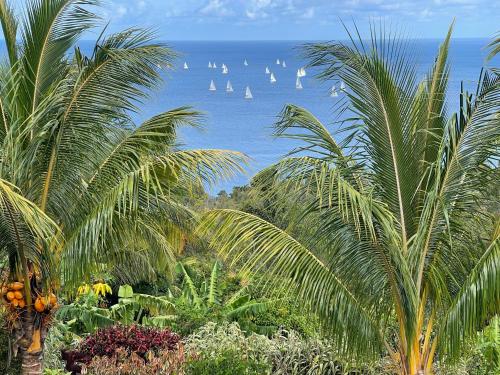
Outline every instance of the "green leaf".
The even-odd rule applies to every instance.
[[[131,298],[133,295],[134,294],[133,289],[130,285],[122,285],[119,287],[118,296],[121,298]]]

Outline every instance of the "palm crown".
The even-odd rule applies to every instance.
[[[229,210],[215,210],[207,213],[202,230],[211,232],[220,251],[248,269],[267,269],[280,283],[285,276],[310,308],[321,316],[326,328],[330,329],[340,347],[350,354],[389,353],[399,365],[401,374],[431,373],[436,350],[443,354],[457,355],[465,339],[500,309],[500,222],[498,218],[498,147],[500,139],[500,78],[496,72],[482,72],[474,95],[461,89],[459,112],[447,115],[446,96],[449,72],[447,58],[451,27],[428,74],[419,83],[414,64],[406,58],[410,44],[374,29],[369,43],[352,37],[349,43],[337,42],[307,45],[305,51],[311,66],[323,67],[320,78],[342,81],[348,86],[343,101],[335,110],[344,118],[341,128],[346,134],[340,144],[325,126],[307,110],[287,104],[275,126],[276,136],[302,140],[304,144],[278,163],[263,171],[256,179],[274,196],[297,202],[290,228],[279,228],[251,214]]]

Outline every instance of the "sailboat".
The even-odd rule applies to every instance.
[[[277,66],[278,65],[280,65],[280,61],[278,58],[276,61]]]
[[[284,62],[286,61],[282,61],[282,67],[285,68],[287,67],[286,63]]]
[[[270,71],[268,67],[266,66],[265,70],[265,74],[270,74]]]
[[[223,65],[222,70],[222,74],[228,74],[228,70],[227,66]]]
[[[217,67],[215,61],[212,65],[212,68],[216,69]]]
[[[301,83],[300,77],[297,77],[296,82],[296,89],[302,89],[303,87]]]
[[[232,85],[230,81],[228,79],[226,87],[226,92],[232,92],[234,91]]]
[[[245,99],[253,99],[252,93],[251,92],[249,86],[247,86],[245,92]]]
[[[247,66],[248,66],[248,63],[246,59],[244,61],[244,65]]]
[[[212,65],[210,61],[208,64],[208,68],[212,68]]]
[[[275,83],[276,81],[276,79],[273,73],[271,73],[270,77],[270,81],[271,83]]]
[[[299,69],[298,68],[296,76],[299,77],[301,77],[301,70]]]
[[[341,91],[345,91],[346,87],[345,83],[342,81],[340,85],[340,89]]]
[[[187,70],[188,69],[188,65],[187,62],[185,62],[183,68]]]
[[[332,85],[331,92],[330,96],[333,97],[338,97],[338,91],[337,93],[336,88],[337,87],[333,86]]]
[[[306,72],[304,68],[301,68],[301,75],[302,77],[306,76]]]
[[[209,87],[209,91],[216,91],[216,87],[214,82],[212,79]]]

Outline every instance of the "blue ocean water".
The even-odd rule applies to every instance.
[[[333,107],[338,99],[329,97],[332,82],[323,83],[314,78],[314,71],[308,70],[302,80],[303,90],[295,90],[296,70],[308,63],[300,58],[300,47],[305,42],[273,41],[256,41],[252,42],[170,42],[171,47],[182,54],[173,71],[167,74],[165,85],[146,105],[141,115],[146,117],[159,111],[178,106],[191,105],[205,113],[204,131],[185,129],[181,132],[183,142],[189,148],[221,148],[242,151],[252,159],[245,175],[238,176],[213,188],[213,192],[219,189],[229,189],[233,186],[245,184],[260,169],[276,161],[296,145],[291,140],[273,139],[271,127],[280,111],[287,102],[305,107],[327,125],[333,122]],[[449,55],[451,69],[448,101],[450,111],[457,108],[461,80],[468,89],[474,89],[487,53],[485,49],[488,39],[459,39],[452,42]],[[419,75],[423,75],[434,62],[440,40],[419,40],[413,42]],[[278,81],[272,85],[265,71],[267,65]],[[253,100],[244,100],[244,94],[247,84],[251,88]],[[233,86],[235,92],[227,93],[225,89],[228,78]],[[217,91],[208,91],[211,79],[215,83]],[[208,69],[208,61],[217,63],[217,69]],[[276,59],[286,62],[286,69],[276,64]],[[228,74],[222,74],[222,63],[228,67]],[[190,66],[188,70],[183,69],[184,61]],[[243,65],[246,58],[248,66]]]
[[[302,80],[303,90],[295,90],[296,70],[308,63],[300,57],[300,46],[306,42],[280,41],[227,42],[215,41],[211,42],[173,41],[166,43],[181,55],[176,61],[174,69],[165,73],[165,83],[159,90],[155,91],[136,116],[136,121],[139,122],[157,113],[181,106],[189,105],[205,113],[203,130],[185,129],[181,130],[181,140],[186,148],[215,148],[241,151],[251,158],[246,174],[237,176],[209,189],[213,194],[221,189],[229,190],[234,186],[245,184],[259,170],[276,161],[297,145],[290,140],[273,139],[271,126],[285,104],[292,103],[306,108],[327,125],[333,122],[333,107],[340,98],[330,98],[329,93],[332,82],[322,83],[314,78],[314,71],[307,69],[307,74]],[[454,39],[451,44],[449,56],[451,71],[448,100],[450,112],[457,108],[461,80],[468,89],[474,89],[481,69],[485,62],[487,39]],[[427,72],[437,53],[440,40],[424,40],[412,41],[412,48],[420,77]],[[265,71],[267,65],[278,81],[272,85]],[[244,100],[245,86],[250,86],[253,96],[253,100]],[[228,94],[225,90],[227,80],[231,81],[234,91]],[[83,50],[90,50],[92,42],[82,41]],[[215,83],[217,91],[208,91],[211,79]],[[208,69],[208,61],[217,64],[217,69]],[[276,64],[276,59],[286,62],[286,68]],[[222,74],[222,63],[228,67],[228,74]],[[0,54],[5,55],[5,46],[0,42]],[[184,61],[190,66],[188,70],[183,69]],[[498,66],[498,59],[492,64]],[[246,58],[248,66],[243,63]]]

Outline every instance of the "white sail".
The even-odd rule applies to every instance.
[[[299,68],[297,71],[297,75],[295,76],[300,77],[301,77],[301,71]]]
[[[276,81],[276,79],[273,73],[271,73],[270,77],[270,81],[271,83],[275,83]]]
[[[185,62],[183,68],[187,70],[188,69],[188,65],[187,62]]]
[[[252,99],[253,97],[253,96],[250,90],[249,86],[247,86],[245,92],[245,99]]]
[[[335,86],[336,85],[332,86],[330,96],[333,97],[338,97],[338,93]]]
[[[345,91],[346,87],[345,83],[342,81],[340,85],[340,89],[341,91]]]
[[[214,82],[212,79],[209,87],[209,91],[216,91],[216,87]]]
[[[210,61],[208,64],[208,68],[212,68],[212,65]]]
[[[285,68],[287,67],[286,63],[284,62],[286,61],[282,61],[282,67]]]
[[[230,81],[228,80],[226,87],[226,92],[232,92],[234,91],[232,85]]]
[[[244,61],[244,65],[247,66],[248,66],[248,63],[246,59]]]
[[[301,75],[302,77],[306,76],[306,72],[304,68],[301,68]]]
[[[265,74],[270,74],[270,71],[268,67],[266,66],[265,70]]]
[[[212,65],[212,68],[216,69],[217,67],[215,61]]]
[[[302,89],[303,87],[301,82],[300,77],[297,77],[296,82],[296,89]]]
[[[280,61],[278,58],[276,61],[277,66],[278,65],[280,65]]]
[[[222,74],[228,74],[228,70],[227,66],[224,65],[222,69]]]

